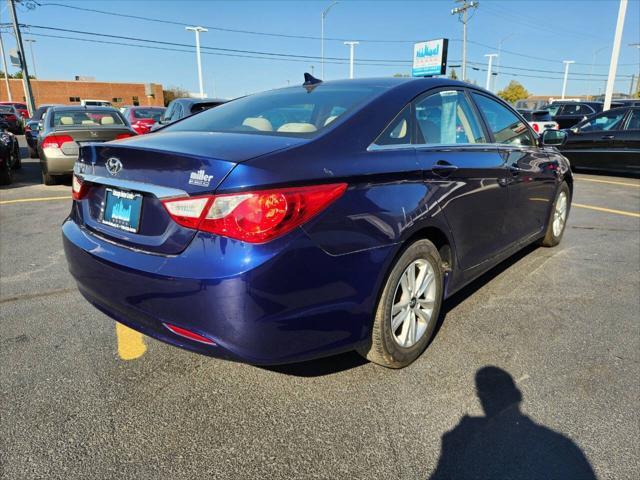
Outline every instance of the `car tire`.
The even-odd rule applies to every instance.
[[[55,185],[57,184],[56,177],[47,173],[43,170],[42,173],[42,180],[44,185],[49,186]]]
[[[5,160],[0,171],[0,185],[10,185],[13,180],[13,174],[9,160]]]
[[[546,232],[544,237],[540,240],[539,244],[546,247],[553,247],[559,244],[565,231],[566,225],[570,210],[571,202],[571,192],[567,183],[563,182],[558,190],[548,219]]]
[[[29,148],[29,157],[33,159],[38,158],[39,158],[39,156],[37,150],[30,147]]]
[[[17,169],[21,169],[22,167],[21,161],[20,148],[17,142],[18,141],[16,141],[12,155],[13,159],[12,168]]]
[[[443,296],[443,266],[441,257],[435,245],[428,240],[424,239],[415,242],[406,248],[396,261],[387,277],[376,311],[369,342],[359,349],[359,353],[374,363],[390,368],[401,368],[410,364],[421,355],[426,348],[434,333],[437,324]],[[426,285],[420,281],[424,269]],[[412,275],[414,279],[414,289],[410,285]]]

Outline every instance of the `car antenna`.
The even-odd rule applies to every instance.
[[[304,81],[303,85],[307,90],[309,92],[313,90],[317,85],[323,82],[321,79],[316,78],[312,75],[306,72],[304,74]]]

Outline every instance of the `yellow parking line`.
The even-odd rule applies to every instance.
[[[640,213],[626,211],[611,209],[600,207],[581,204],[576,203],[572,203],[572,207],[576,207],[593,210],[602,212],[615,214],[633,217],[640,218]]]
[[[143,335],[140,333],[120,323],[116,322],[116,331],[118,347],[118,355],[123,360],[133,360],[140,357],[145,353],[147,348],[145,344]]]
[[[0,205],[9,204],[21,203],[34,202],[39,202],[57,200],[67,200],[72,198],[69,196],[58,196],[54,197],[49,197],[29,198],[9,200],[0,201]]]
[[[629,186],[633,187],[640,188],[640,183],[634,183],[624,182],[614,181],[604,180],[585,178],[578,176],[575,177],[580,181],[584,181],[598,183],[612,184],[614,185]]]

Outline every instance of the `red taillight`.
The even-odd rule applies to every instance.
[[[12,114],[8,114],[5,118],[11,121],[15,121],[17,118],[16,116]]]
[[[118,140],[128,138],[134,136],[134,134],[130,133],[121,133],[116,136],[116,140]]]
[[[197,197],[186,199],[165,200],[163,204],[174,221],[183,226],[251,243],[264,243],[282,235],[307,221],[329,205],[343,194],[347,187],[345,183],[287,188],[280,189]]]
[[[77,175],[73,174],[72,179],[72,196],[73,200],[80,200],[85,197],[88,190],[88,187]]]
[[[208,338],[186,329],[167,323],[162,323],[166,328],[175,334],[192,340],[210,345],[217,345],[213,341]]]
[[[72,137],[68,135],[57,135],[53,134],[45,137],[42,144],[42,148],[50,147],[54,147],[61,148],[64,143],[70,142],[74,141]]]
[[[533,126],[533,130],[537,133],[539,133],[539,127],[537,123],[533,123],[532,128]]]

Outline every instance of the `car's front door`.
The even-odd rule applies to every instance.
[[[546,224],[556,189],[557,170],[544,151],[537,146],[537,142],[528,125],[505,105],[483,94],[474,92],[472,96],[488,127],[499,152],[506,164],[507,174],[508,197],[505,210],[505,227],[507,242],[512,243],[527,240],[541,233]]]
[[[427,182],[435,182],[440,185],[442,194],[436,199],[444,214],[453,235],[458,261],[463,269],[472,268],[491,258],[504,247],[505,241],[503,228],[504,212],[507,196],[504,184],[506,172],[504,162],[495,148],[488,144],[481,122],[464,89],[448,89],[425,94],[414,102],[413,109],[415,120],[417,158]]]
[[[627,110],[623,108],[619,108],[600,113],[591,119],[580,123],[571,131],[567,143],[561,148],[576,168],[597,169],[605,170],[613,167],[619,161],[618,157],[623,153],[620,138],[624,118]]]

